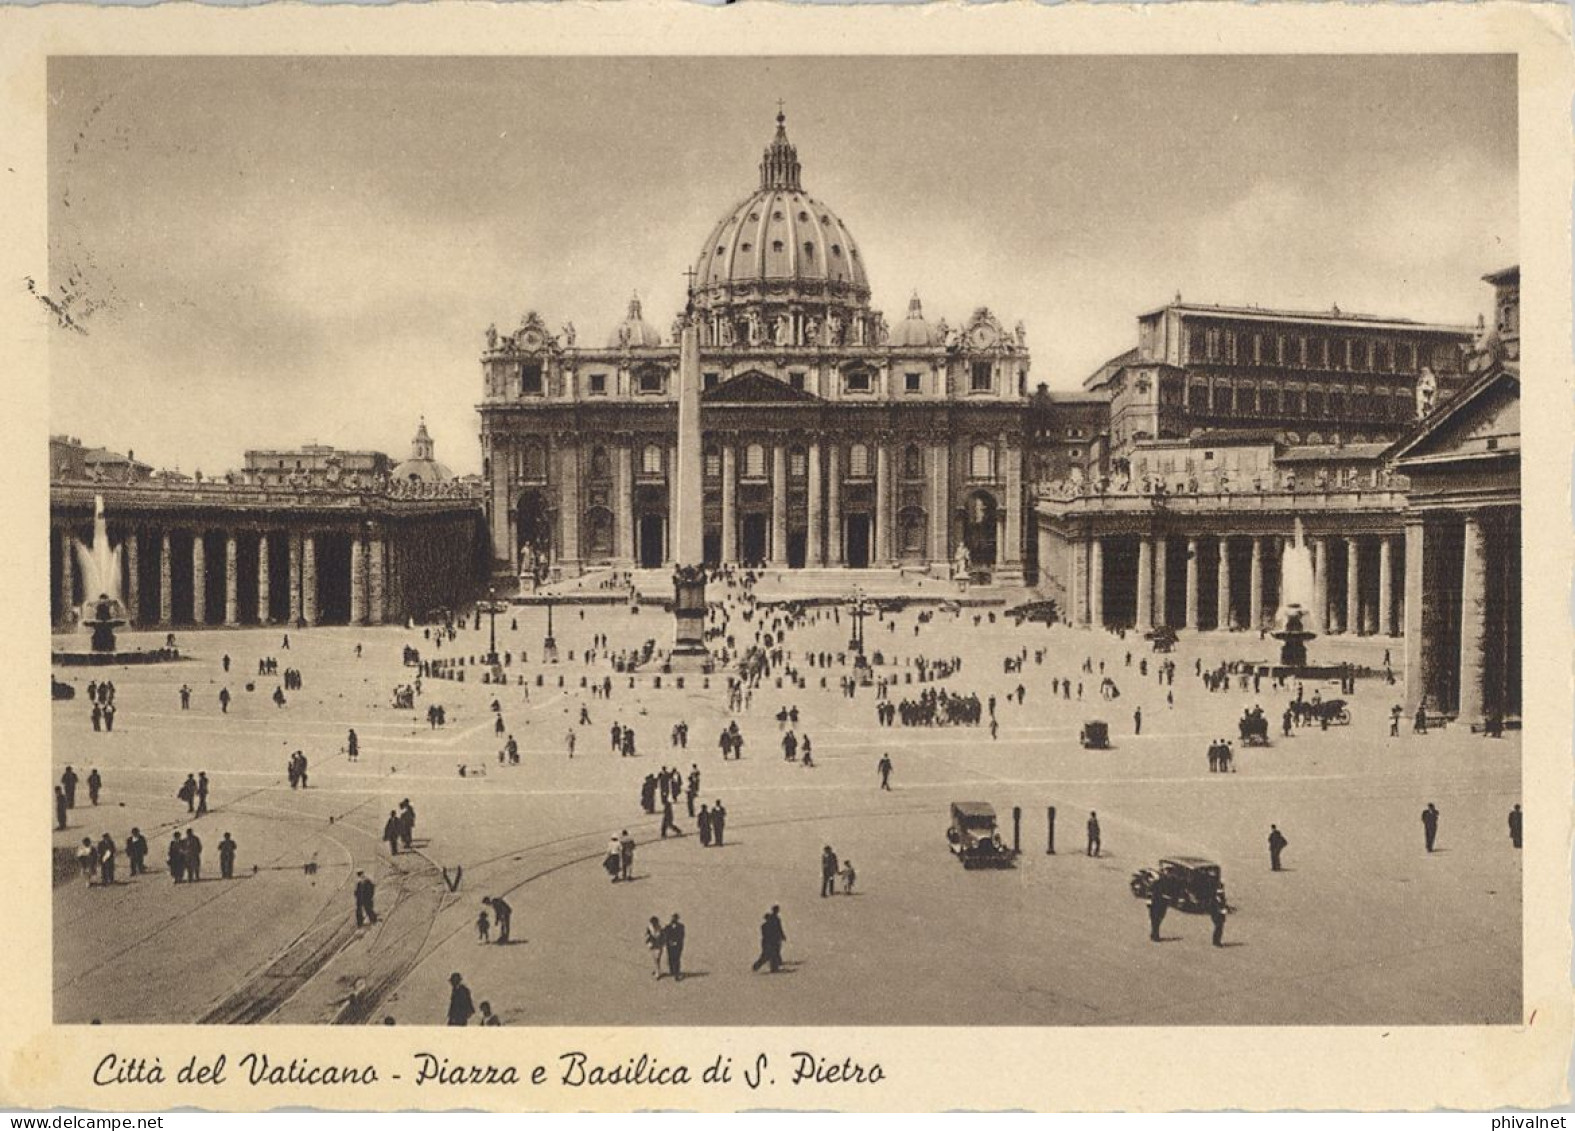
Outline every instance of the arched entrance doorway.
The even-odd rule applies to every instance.
[[[846,561],[849,568],[868,568],[871,561],[871,542],[872,524],[870,515],[866,513],[854,513],[846,517]]]
[[[523,575],[534,570],[542,571],[537,575],[544,576],[545,567],[550,563],[553,543],[552,528],[552,516],[542,492],[534,489],[523,492],[518,501],[516,511],[517,566]]]
[[[976,567],[986,567],[995,565],[997,558],[998,507],[992,495],[984,491],[976,491],[968,497],[965,507],[963,538],[968,551],[971,564]]]
[[[659,568],[662,564],[664,556],[665,530],[665,516],[658,513],[645,513],[640,516],[637,533],[638,537],[638,560],[641,567],[649,569]]]
[[[769,556],[769,521],[766,513],[752,512],[743,515],[740,546],[741,561],[752,564],[765,562]]]

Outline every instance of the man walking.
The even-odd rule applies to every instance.
[[[407,797],[401,801],[398,813],[400,826],[399,833],[401,843],[406,851],[411,851],[413,847],[413,832],[416,821],[416,814],[410,801]]]
[[[1156,890],[1151,892],[1148,909],[1150,924],[1150,940],[1158,943],[1161,939],[1159,931],[1167,910],[1167,904],[1164,897]]]
[[[195,831],[188,829],[185,838],[185,855],[186,869],[188,882],[198,882],[201,878],[201,857],[203,846]]]
[[[888,754],[883,754],[878,763],[878,771],[880,778],[880,789],[890,791],[889,781],[893,770],[893,764]]]
[[[511,926],[512,908],[502,897],[487,897],[482,902],[491,909],[498,930],[497,945],[504,945],[509,942],[511,935]]]
[[[196,814],[201,815],[208,812],[208,806],[207,802],[209,790],[209,783],[205,771],[199,772],[196,785],[196,793],[197,801]]]
[[[719,798],[714,803],[711,810],[711,819],[714,844],[720,848],[724,843],[725,825],[727,812]]]
[[[1210,915],[1213,926],[1212,937],[1212,946],[1217,947],[1223,947],[1223,934],[1227,916],[1229,909],[1225,899],[1223,887],[1218,892],[1210,910]]]
[[[761,941],[761,953],[752,966],[752,971],[758,972],[762,965],[769,965],[771,973],[778,972],[782,964],[782,945],[786,938],[785,931],[780,919],[780,909],[778,905],[773,905],[770,911],[764,916],[760,931]]]
[[[675,982],[682,980],[681,964],[686,932],[678,914],[674,913],[662,936],[668,959],[668,968]]]
[[[354,888],[356,923],[358,929],[369,923],[376,924],[377,918],[374,907],[375,883],[362,871],[357,871],[358,880]]]
[[[146,874],[145,862],[148,852],[148,842],[138,828],[134,827],[126,841],[125,850],[129,865],[129,873],[134,876]]]
[[[1271,824],[1271,831],[1268,838],[1268,843],[1271,859],[1271,870],[1277,872],[1282,870],[1281,861],[1281,855],[1288,842],[1276,825]]]
[[[93,767],[88,775],[87,782],[90,804],[96,807],[99,803],[99,797],[102,786],[102,779],[97,769]]]
[[[391,810],[386,821],[382,834],[383,839],[387,842],[391,855],[397,856],[399,852],[399,845],[402,828],[402,823],[397,811]]]
[[[451,994],[446,1023],[450,1026],[468,1026],[470,1017],[474,1015],[475,1011],[470,991],[464,984],[461,974],[455,972],[450,975]]]
[[[822,898],[834,894],[836,877],[839,871],[839,860],[830,845],[823,847],[822,864],[822,881],[820,893]]]
[[[1142,723],[1142,712],[1140,706],[1134,710],[1133,718],[1134,720],[1134,731],[1135,735],[1141,735]]]
[[[620,879],[626,882],[631,879],[632,867],[635,852],[636,844],[628,830],[623,829],[619,838],[619,871]]]
[[[1097,858],[1101,853],[1101,839],[1100,826],[1097,816],[1097,812],[1091,811],[1087,823],[1087,840],[1086,855]]]
[[[67,807],[65,791],[58,784],[54,789],[54,800],[57,828],[63,831],[67,826]]]
[[[1523,817],[1520,804],[1516,803],[1513,807],[1508,816],[1509,833],[1513,848],[1522,849],[1523,823]]]
[[[79,779],[72,766],[67,765],[62,775],[61,782],[66,799],[66,805],[68,809],[75,809],[76,790]]]
[[[1424,829],[1426,851],[1430,853],[1434,852],[1440,814],[1434,803],[1430,802],[1420,815]]]
[[[662,821],[660,829],[660,835],[664,840],[667,836],[670,829],[674,835],[683,836],[682,832],[675,823],[672,800],[664,788],[662,806]]]
[[[233,878],[235,858],[238,846],[229,832],[225,832],[218,847],[221,871],[221,877],[227,880]]]

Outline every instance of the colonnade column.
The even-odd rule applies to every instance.
[[[938,572],[940,576],[949,576],[950,560],[949,533],[949,497],[950,493],[949,446],[944,442],[931,446],[931,496],[930,509],[931,535],[930,558],[933,572]]]
[[[303,614],[302,599],[302,561],[303,551],[302,536],[298,534],[290,534],[288,543],[289,557],[288,579],[289,607],[289,622],[292,627],[300,622]]]
[[[1146,536],[1140,536],[1138,554],[1136,606],[1136,626],[1139,632],[1153,627],[1153,545],[1151,539]]]
[[[769,564],[774,567],[784,567],[787,563],[787,544],[788,538],[787,517],[787,452],[784,443],[778,442],[773,445],[772,455],[771,512],[771,537],[769,551]]]
[[[1153,598],[1153,622],[1156,627],[1168,625],[1167,591],[1168,585],[1168,538],[1162,534],[1154,539]]]
[[[63,619],[69,623],[74,605],[75,547],[73,538],[69,528],[62,528],[61,533],[62,544],[61,563],[61,603]]]
[[[1393,576],[1393,538],[1387,534],[1380,537],[1379,544],[1379,571],[1378,634],[1389,636],[1394,635],[1394,620],[1392,602]]]
[[[1470,511],[1464,517],[1460,641],[1458,721],[1466,726],[1483,718],[1483,688],[1485,672],[1484,646],[1487,598],[1486,581],[1486,545],[1480,515]]]
[[[363,623],[366,616],[366,581],[365,544],[359,530],[351,537],[349,570],[350,592],[350,623],[356,625]]]
[[[375,534],[368,541],[368,604],[367,615],[369,624],[378,625],[384,622],[386,614],[386,598],[385,593],[386,583],[385,544],[381,537]]]
[[[1231,587],[1229,545],[1229,537],[1222,536],[1218,539],[1219,549],[1216,582],[1216,630],[1227,631],[1231,628]]]
[[[258,549],[257,586],[257,616],[259,624],[265,625],[270,622],[270,611],[271,599],[270,584],[269,537],[266,531],[259,535]]]
[[[1251,550],[1249,590],[1249,630],[1256,631],[1262,629],[1263,617],[1263,569],[1262,546],[1263,539],[1259,536],[1253,536],[1250,545]]]
[[[315,534],[308,533],[302,536],[301,572],[302,616],[308,626],[316,625],[318,617],[318,596],[316,550]]]
[[[127,533],[124,540],[125,552],[127,563],[127,590],[124,603],[129,625],[136,625],[140,619],[140,572],[139,541],[137,532],[133,530]]]
[[[193,589],[192,614],[194,622],[200,625],[206,623],[206,561],[204,533],[199,530],[193,533],[192,548],[192,583]]]
[[[823,521],[821,463],[820,444],[813,441],[808,447],[807,486],[807,503],[808,525],[806,540],[806,566],[813,568],[823,565],[822,525]]]
[[[1080,539],[1068,543],[1071,552],[1070,581],[1068,592],[1069,606],[1067,623],[1086,626],[1089,622],[1088,583],[1089,579],[1089,548],[1086,540]]]
[[[159,624],[166,627],[171,623],[173,614],[172,605],[172,547],[170,533],[167,529],[161,532],[160,557],[159,603]]]
[[[1360,611],[1360,545],[1358,539],[1353,537],[1346,539],[1347,554],[1346,573],[1345,633],[1351,635],[1361,634]]]
[[[1328,634],[1328,606],[1329,602],[1327,537],[1317,537],[1312,540],[1314,577],[1314,591],[1311,629],[1316,632]]]
[[[226,626],[235,626],[239,624],[238,579],[238,540],[235,532],[229,532],[226,537],[225,550],[225,618],[224,622]]]
[[[1406,694],[1406,713],[1411,714],[1425,701],[1426,693],[1424,666],[1423,615],[1423,561],[1425,537],[1425,526],[1421,518],[1407,518],[1405,529],[1404,643]]]
[[[736,504],[737,478],[736,473],[736,446],[726,442],[722,447],[722,511],[721,554],[722,562],[729,565],[736,564],[738,559],[738,538]]]
[[[1104,627],[1103,606],[1103,548],[1101,539],[1095,536],[1090,543],[1089,591],[1090,620],[1093,627]]]
[[[844,561],[844,547],[841,508],[841,444],[833,441],[828,448],[827,507],[828,566],[841,566]]]
[[[890,449],[888,441],[883,438],[877,441],[875,491],[876,508],[875,528],[874,564],[883,567],[891,565],[891,503]]]
[[[1197,537],[1189,537],[1187,541],[1186,576],[1185,618],[1182,626],[1196,631],[1199,626],[1199,569],[1198,565],[1199,545]]]
[[[623,566],[632,566],[634,559],[633,543],[634,505],[633,493],[632,454],[629,444],[625,442],[617,445],[614,451],[616,501],[614,551],[618,563]]]

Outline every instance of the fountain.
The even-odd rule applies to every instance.
[[[77,612],[78,624],[92,630],[88,651],[55,651],[52,656],[54,663],[66,665],[98,665],[159,662],[180,658],[173,646],[155,650],[118,651],[115,630],[128,623],[121,588],[122,547],[110,545],[102,495],[95,495],[92,543],[87,546],[72,536],[69,543],[87,598]]]
[[[1287,668],[1305,668],[1307,664],[1307,643],[1317,635],[1305,628],[1315,590],[1312,553],[1305,541],[1301,519],[1295,520],[1295,540],[1283,553],[1281,606],[1275,617],[1280,627],[1270,635],[1281,641],[1280,664]]]

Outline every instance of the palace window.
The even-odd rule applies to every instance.
[[[970,455],[970,477],[976,479],[993,480],[995,476],[995,449],[991,444],[979,443],[973,446]]]
[[[866,393],[871,391],[871,376],[869,370],[855,369],[844,374],[844,388],[847,393]]]
[[[806,258],[813,258],[814,252],[814,245],[811,241],[804,244],[804,251]]]
[[[907,372],[904,376],[904,389],[906,393],[917,393],[921,392],[921,374],[917,372]]]
[[[772,251],[775,253],[782,253],[784,249],[784,245],[782,241],[778,240],[772,242]]]
[[[1336,390],[1330,392],[1328,396],[1329,414],[1335,417],[1339,417],[1343,415],[1344,407],[1344,396],[1342,392]]]
[[[660,475],[663,470],[663,455],[661,447],[656,444],[648,444],[643,447],[641,455],[641,475]]]
[[[789,375],[789,385],[792,390],[802,393],[805,389],[805,384],[806,376],[804,372],[791,372]]]
[[[607,388],[607,379],[605,374],[597,373],[589,374],[588,383],[588,388],[589,394],[598,396],[606,394]]]
[[[719,374],[715,372],[707,372],[703,374],[703,390],[708,391],[716,388],[719,383]]]
[[[1188,361],[1195,362],[1202,359],[1205,355],[1205,335],[1201,329],[1194,328],[1189,331],[1188,338]]]
[[[807,456],[804,449],[796,447],[789,451],[788,461],[790,478],[801,479],[807,475]]]
[[[971,392],[989,392],[993,387],[993,364],[988,361],[975,361],[971,368]]]
[[[903,473],[906,478],[918,478],[922,476],[922,456],[918,445],[909,445],[904,449],[903,464]]]
[[[1312,416],[1319,416],[1323,414],[1324,408],[1324,397],[1321,391],[1310,390],[1306,395],[1307,415]]]
[[[595,479],[608,479],[610,467],[608,455],[605,448],[598,446],[592,449],[590,465],[591,477]]]
[[[870,476],[869,457],[869,449],[864,443],[854,443],[849,450],[848,474],[851,479],[866,479]]]
[[[708,447],[705,452],[704,463],[704,473],[706,477],[712,479],[719,478],[721,474],[722,461],[720,453],[715,447]]]
[[[745,466],[744,473],[746,478],[759,479],[765,477],[765,449],[760,443],[752,443],[747,446],[745,452]]]
[[[1285,335],[1280,334],[1275,337],[1275,363],[1282,365],[1286,362],[1287,346],[1287,340]]]
[[[664,391],[665,381],[665,373],[661,370],[646,370],[639,373],[637,388],[640,394],[659,394]]]
[[[542,367],[539,363],[530,362],[522,364],[520,371],[520,396],[540,396],[543,392],[543,380]]]

